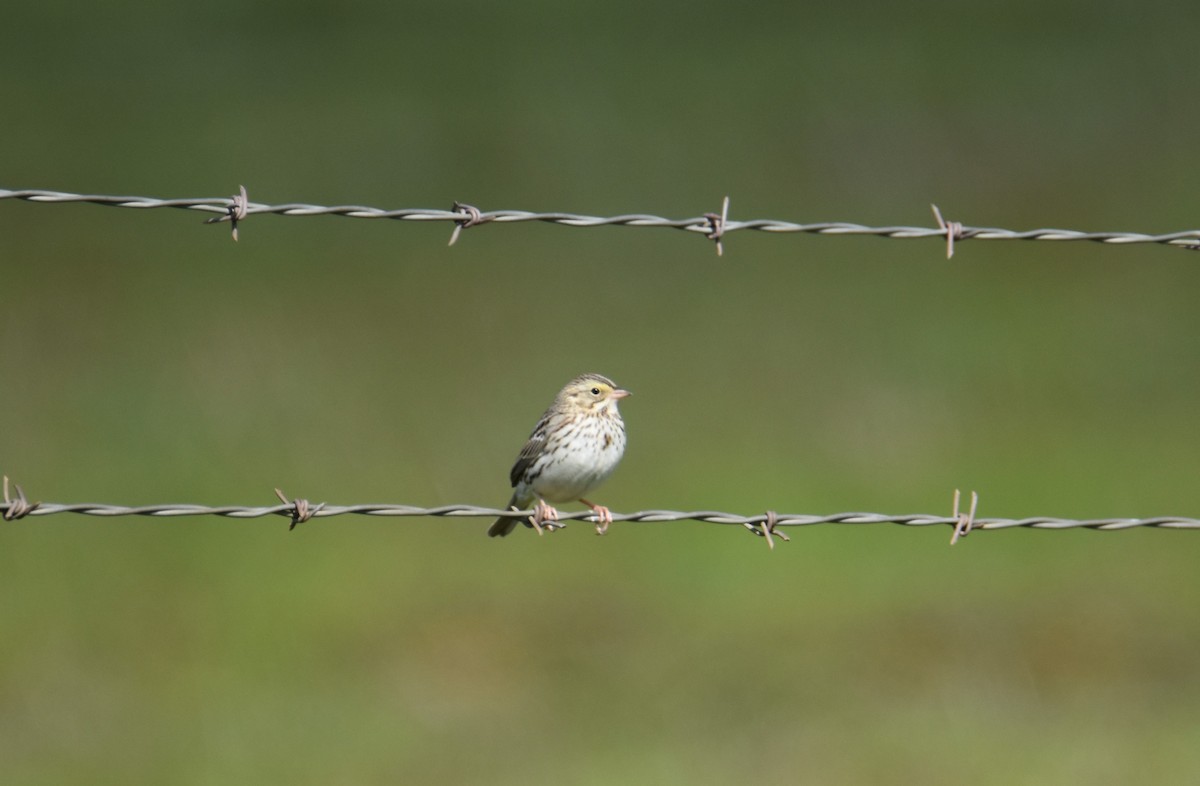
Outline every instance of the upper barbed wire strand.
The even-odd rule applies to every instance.
[[[1018,231],[995,227],[974,227],[952,222],[959,243],[969,240],[1016,240],[1085,241],[1112,244],[1162,244],[1194,249],[1200,246],[1200,229],[1161,234],[1126,232],[1092,232],[1048,228]],[[672,219],[650,214],[627,214],[604,217],[562,212],[536,212],[516,210],[481,211],[475,223],[509,223],[535,221],[575,227],[626,226],[674,228],[711,237],[715,231],[711,214],[682,219]],[[797,223],[766,219],[738,221],[730,219],[722,222],[721,238],[739,230],[751,230],[769,233],[803,233],[827,235],[865,235],[896,239],[947,238],[947,227],[883,226],[875,227],[846,222]],[[66,203],[77,202],[138,209],[171,208],[193,210],[217,214],[229,214],[230,198],[160,199],[151,197],[84,194],[36,189],[14,190],[0,189],[0,199],[13,199],[41,203]],[[302,203],[268,204],[247,201],[244,215],[273,214],[292,216],[334,215],[355,218],[462,222],[467,216],[461,211],[417,208],[391,210],[361,205],[324,206]]]

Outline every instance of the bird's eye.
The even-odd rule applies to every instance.
[[[595,396],[599,396],[601,392],[599,388],[595,387],[594,387],[590,390],[591,394]]]

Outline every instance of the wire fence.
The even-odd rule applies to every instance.
[[[947,258],[953,256],[956,242],[968,240],[1086,241],[1117,245],[1138,244],[1158,244],[1200,250],[1200,229],[1161,234],[1129,232],[1091,232],[1067,229],[1012,230],[1003,228],[970,226],[943,218],[937,206],[932,206],[936,227],[898,226],[870,226],[846,222],[799,223],[770,219],[730,220],[728,196],[719,211],[679,220],[648,214],[627,214],[605,217],[563,212],[537,212],[518,210],[481,210],[475,206],[455,202],[449,210],[422,208],[386,209],[361,205],[326,206],[303,203],[266,204],[249,201],[245,187],[231,198],[163,198],[85,194],[36,189],[16,190],[0,189],[0,198],[48,204],[85,203],[136,209],[174,208],[216,214],[205,223],[231,222],[234,240],[238,235],[238,223],[253,215],[315,216],[328,215],[355,218],[454,223],[450,241],[452,246],[464,229],[490,223],[540,222],[572,227],[620,226],[669,228],[699,234],[715,242],[719,254],[723,252],[723,238],[736,231],[749,230],[770,233],[800,233],[841,236],[873,236],[895,239],[937,238],[945,242]]]
[[[250,202],[243,186],[231,198],[186,198],[166,199],[138,196],[91,195],[38,189],[20,190],[0,189],[0,198],[50,204],[85,203],[136,209],[174,208],[215,214],[205,223],[230,222],[234,241],[238,239],[238,223],[255,214],[295,216],[331,215],[358,218],[453,222],[450,243],[455,244],[462,230],[488,223],[541,222],[574,227],[620,226],[671,228],[699,234],[715,242],[718,253],[722,253],[724,236],[739,230],[830,235],[865,235],[896,239],[939,238],[945,242],[947,258],[954,256],[955,243],[965,240],[1017,240],[1086,241],[1120,245],[1150,243],[1200,250],[1200,229],[1161,234],[1043,229],[1020,231],[991,227],[975,227],[944,219],[937,205],[931,205],[936,227],[894,226],[872,227],[848,222],[800,223],[766,219],[739,221],[729,219],[729,197],[724,199],[720,213],[706,213],[694,218],[672,219],[645,213],[602,217],[563,212],[537,212],[513,210],[484,211],[464,203],[454,203],[451,209],[388,209],[359,205],[322,206],[304,203],[266,204]],[[972,531],[1023,528],[1053,530],[1080,528],[1109,531],[1146,527],[1162,529],[1200,529],[1199,519],[1179,517],[1084,519],[1037,517],[1019,519],[975,517],[976,495],[968,512],[960,512],[957,491],[951,515],[917,514],[896,515],[856,512],[823,515],[766,513],[749,516],[719,511],[649,510],[612,514],[612,522],[665,522],[689,520],[707,523],[739,525],[764,538],[773,549],[775,538],[787,540],[780,528],[829,524],[891,524],[916,527],[945,525],[953,527],[952,543]],[[463,504],[428,507],[389,504],[315,505],[304,499],[288,500],[276,489],[282,504],[269,506],[212,506],[192,504],[137,505],[30,503],[18,485],[16,497],[11,497],[6,476],[0,514],[5,521],[65,513],[105,517],[126,516],[174,517],[211,515],[233,518],[288,517],[292,528],[309,519],[351,514],[371,516],[416,517],[492,518],[504,515],[535,517],[536,511],[514,511]],[[560,521],[583,520],[596,523],[599,532],[604,532],[593,512],[561,512]]]
[[[1200,530],[1200,519],[1180,517],[1077,519],[1051,517],[1005,518],[976,518],[978,496],[973,492],[969,510],[959,510],[959,493],[955,491],[951,515],[848,512],[821,515],[768,512],[750,515],[708,510],[645,510],[627,513],[611,512],[611,522],[636,522],[649,523],[691,521],[713,524],[741,526],[755,535],[765,537],[772,549],[776,538],[790,540],[780,529],[819,525],[866,525],[889,524],[911,527],[948,526],[952,528],[951,544],[972,532],[1024,528],[1042,530],[1087,529],[1105,531],[1123,531],[1136,528]],[[312,519],[346,515],[396,517],[493,518],[501,516],[535,517],[536,510],[517,511],[463,504],[428,507],[397,504],[359,504],[349,505],[315,504],[303,498],[288,499],[281,490],[274,490],[281,504],[265,506],[170,504],[131,506],[90,503],[73,504],[30,502],[19,485],[12,496],[6,476],[0,514],[5,521],[69,513],[108,518],[126,516],[167,518],[206,516],[248,519],[276,516],[292,520],[289,529]],[[601,535],[607,528],[592,511],[559,512],[559,523],[578,520],[595,524]]]

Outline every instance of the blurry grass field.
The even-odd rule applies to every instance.
[[[954,487],[980,491],[982,516],[1197,516],[1200,257],[1176,249],[966,241],[948,263],[938,242],[732,234],[720,259],[704,238],[666,230],[509,225],[472,228],[449,250],[447,225],[252,216],[236,244],[197,214],[0,203],[3,281],[0,467],[38,500],[272,504],[271,488],[334,503],[503,504],[514,454],[559,385],[581,371],[601,371],[636,393],[623,407],[630,440],[625,462],[596,497],[614,509],[947,512]],[[618,524],[602,539],[580,524],[549,538],[486,539],[483,520],[324,520],[287,532],[285,521],[91,519],[57,516],[0,526],[0,760],[10,783],[797,783],[1187,783],[1200,776],[1196,533],[980,532],[950,550],[946,529],[804,527],[773,552],[740,529],[701,524]],[[1189,12],[1153,3],[1135,17],[1094,4],[758,6],[756,13],[703,4],[684,15],[622,3],[572,8],[533,2],[471,9],[368,3],[349,8],[251,3],[177,7],[124,2],[95,9],[20,6],[0,34],[9,74],[0,89],[8,124],[0,185],[170,197],[227,195],[245,182],[253,200],[447,208],[455,198],[489,208],[696,216],[731,194],[733,217],[929,224],[928,202],[972,225],[1161,231],[1196,227],[1194,127]]]

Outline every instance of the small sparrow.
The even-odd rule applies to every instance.
[[[609,509],[582,498],[603,482],[613,472],[623,455],[626,439],[624,425],[617,407],[619,401],[631,394],[600,374],[584,374],[567,383],[538,422],[509,473],[514,492],[507,507],[513,510],[525,509],[536,499],[535,514],[528,519],[508,516],[497,519],[488,530],[489,536],[506,536],[520,522],[541,532],[543,523],[551,530],[558,528],[558,513],[547,501],[558,503],[578,500],[596,512],[598,534],[604,534],[613,520]]]

